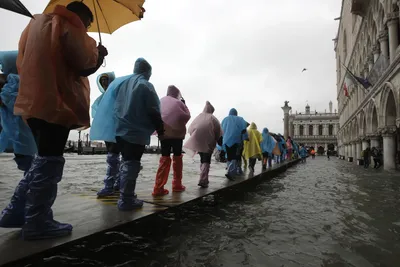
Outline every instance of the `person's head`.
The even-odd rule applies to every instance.
[[[181,97],[180,91],[176,86],[172,85],[168,86],[167,92],[167,96],[168,96],[178,99]]]
[[[237,116],[238,114],[237,110],[234,108],[233,108],[229,111],[229,115]]]
[[[269,134],[269,132],[268,128],[263,128],[263,133],[265,134]]]
[[[109,79],[108,75],[103,75],[102,77],[101,75],[100,81],[100,85],[102,86],[104,90],[108,90],[107,89],[109,85]]]
[[[287,139],[290,140],[291,140],[291,137],[289,135]]]
[[[203,111],[205,113],[213,114],[215,110],[214,108],[209,101],[206,101],[206,104]]]
[[[135,63],[134,68],[134,74],[138,74],[143,75],[145,79],[149,80],[152,74],[152,68],[150,64],[143,58],[138,58]]]
[[[255,123],[253,121],[250,125],[250,129],[257,129],[257,127]]]
[[[94,19],[93,14],[88,6],[87,6],[81,1],[75,1],[73,2],[72,2],[66,6],[67,9],[72,12],[79,16],[86,29],[90,28],[90,25],[93,23]]]

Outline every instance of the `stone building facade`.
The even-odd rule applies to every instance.
[[[332,112],[332,101],[329,104],[329,111],[319,112],[315,111],[311,112],[308,103],[304,110],[306,111],[288,115],[288,135],[301,144],[308,147],[313,147],[316,149],[327,151],[329,146],[329,150],[337,150],[337,133],[339,129],[339,117],[336,111]]]
[[[396,168],[399,135],[400,117],[399,99],[400,77],[399,14],[400,1],[394,0],[372,0],[368,1],[354,0],[343,0],[337,37],[334,39],[336,56],[338,112],[340,117],[340,127],[338,135],[339,154],[347,158],[360,159],[362,150],[368,147],[378,147],[383,150],[384,169],[391,169]],[[359,85],[352,85],[348,90],[349,95],[345,96],[344,86],[345,82],[345,71],[342,64],[359,77],[368,78],[371,82],[374,77],[374,81],[371,87],[367,89]]]

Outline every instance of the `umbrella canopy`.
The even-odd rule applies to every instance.
[[[144,8],[143,7],[145,0],[83,0],[83,3],[89,7],[94,16],[94,21],[88,31],[91,32],[98,32],[111,34],[112,33],[121,27],[131,22],[139,20],[143,17]],[[43,13],[52,13],[56,5],[61,5],[66,6],[75,0],[51,0],[45,9]]]
[[[25,6],[18,0],[0,0],[0,8],[4,9],[20,14],[33,18],[32,14],[31,14]]]

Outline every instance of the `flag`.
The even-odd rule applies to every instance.
[[[344,93],[344,95],[347,97],[349,97],[348,89],[345,81],[344,85],[344,89],[343,87]]]
[[[347,74],[352,78],[350,79],[354,80],[359,83],[366,89],[367,89],[373,85],[368,81],[369,80],[361,77],[359,77],[357,76],[352,73],[347,67],[343,65],[344,69],[345,67],[346,73]]]

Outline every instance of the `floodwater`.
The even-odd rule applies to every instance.
[[[200,202],[188,205],[160,214],[150,221],[134,223],[112,232],[107,232],[102,236],[78,242],[53,255],[48,255],[30,260],[28,266],[149,266],[153,267],[178,266],[212,267],[259,266],[335,266],[400,266],[400,174],[371,169],[367,170],[353,164],[335,159],[329,161],[324,157],[318,157],[314,160],[309,159],[306,164],[299,164],[270,181],[222,196],[209,197]]]

